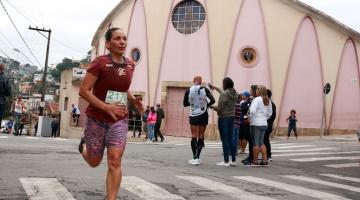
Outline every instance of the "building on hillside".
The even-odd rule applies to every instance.
[[[69,68],[62,71],[61,75],[60,92],[59,105],[59,109],[61,114],[60,127],[60,137],[69,138],[80,138],[83,133],[83,128],[86,120],[85,111],[88,104],[84,99],[79,96],[79,91],[81,82],[84,77],[86,73],[86,69],[82,68]],[[80,115],[79,125],[76,127],[72,117],[72,105],[77,105],[80,110],[81,114]]]
[[[137,64],[131,87],[131,91],[144,93],[145,104],[153,105],[160,102],[166,110],[165,129],[166,134],[181,136],[190,136],[188,121],[188,108],[183,108],[182,101],[185,89],[190,86],[194,75],[201,75],[204,81],[220,86],[224,77],[231,77],[235,82],[235,88],[240,92],[249,89],[251,84],[261,84],[273,90],[273,100],[277,105],[277,118],[274,126],[278,130],[277,134],[285,134],[287,125],[286,120],[291,109],[296,109],[300,134],[319,134],[323,111],[325,112],[325,124],[329,134],[353,132],[360,128],[360,85],[359,78],[360,34],[329,16],[297,0],[228,0],[224,1],[196,0],[122,0],[108,15],[99,26],[92,40],[92,58],[106,53],[104,33],[111,27],[121,27],[128,35],[128,45],[126,55],[134,60]],[[333,88],[325,98],[322,94],[324,83],[330,83]],[[216,114],[210,110],[212,124],[216,123]],[[210,126],[208,135],[215,135],[215,126]],[[324,110],[322,102],[326,102]]]

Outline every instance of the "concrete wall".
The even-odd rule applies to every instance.
[[[60,94],[59,107],[61,113],[60,128],[60,137],[67,138],[80,138],[80,137],[82,133],[78,131],[74,131],[72,130],[82,129],[81,127],[79,128],[74,127],[72,121],[72,104],[79,105],[79,95],[80,81],[74,81],[73,83],[72,77],[73,73],[72,69],[68,69],[63,71],[62,70],[61,77]],[[85,110],[81,110],[84,107],[80,105],[81,116],[85,116]],[[67,106],[65,104],[65,98],[68,98],[67,105]],[[68,107],[67,108],[65,111],[65,107]]]

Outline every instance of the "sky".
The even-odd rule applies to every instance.
[[[29,63],[29,58],[36,66],[44,66],[47,40],[37,32],[28,29],[30,25],[52,30],[50,48],[49,65],[59,63],[65,57],[79,60],[85,57],[87,53],[91,48],[91,44],[92,38],[98,27],[102,21],[107,15],[121,0],[0,0],[3,4],[26,42],[34,54],[36,58],[35,60],[17,33],[1,5],[0,6],[0,49],[10,57],[20,61],[22,64]],[[300,0],[311,6],[329,15],[353,29],[360,32],[360,0]],[[20,53],[13,50],[15,48],[19,49]],[[1,57],[5,55],[0,52]]]

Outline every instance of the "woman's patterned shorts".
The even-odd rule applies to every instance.
[[[84,132],[87,151],[90,157],[98,156],[102,156],[104,152],[105,147],[110,148],[117,148],[121,150],[125,150],[128,128],[128,123],[126,119],[118,121],[110,125],[96,120],[92,118],[88,118],[86,124]]]

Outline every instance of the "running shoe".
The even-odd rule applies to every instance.
[[[231,162],[233,161],[230,161],[230,166],[235,167],[237,166],[237,162],[235,161]]]
[[[215,165],[220,166],[229,167],[230,166],[230,162],[226,163],[224,162],[220,162]]]
[[[201,160],[199,159],[195,159],[194,161],[194,165],[200,165],[201,164]]]
[[[78,147],[79,152],[82,153],[83,149],[83,145],[85,144],[85,139],[83,136],[80,141],[80,143]]]
[[[187,162],[190,163],[188,164],[195,165],[195,159],[192,159]]]
[[[269,161],[273,161],[271,156],[270,156],[266,159]]]

